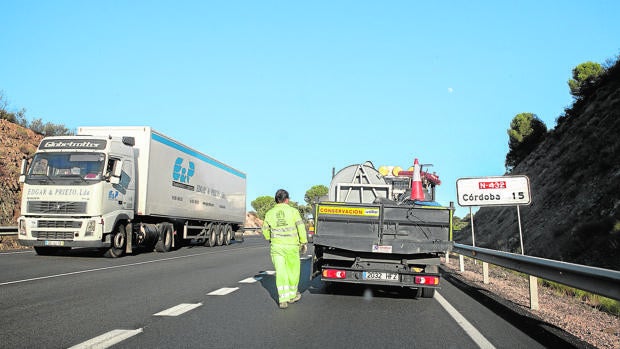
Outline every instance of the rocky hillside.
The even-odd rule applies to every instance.
[[[0,225],[5,226],[15,226],[20,213],[21,187],[18,180],[21,163],[21,159],[26,156],[33,154],[40,141],[42,136],[30,130],[0,118]]]
[[[532,205],[520,207],[525,254],[565,261],[620,270],[620,68],[617,63],[595,88],[572,106],[542,143],[513,170],[513,175],[528,175],[531,185]],[[483,207],[474,215],[474,231],[477,246],[500,250],[520,253],[520,246],[516,207]],[[471,231],[469,227],[455,234],[455,241],[471,245]]]

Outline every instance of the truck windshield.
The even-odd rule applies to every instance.
[[[36,153],[29,171],[30,179],[46,178],[53,181],[64,178],[78,177],[86,181],[96,181],[102,179],[102,173],[105,155],[101,153]]]

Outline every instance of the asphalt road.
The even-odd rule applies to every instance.
[[[83,348],[115,344],[115,348],[396,348],[539,348],[552,346],[556,343],[539,334],[536,326],[521,324],[518,316],[507,317],[501,307],[490,306],[445,280],[434,299],[413,299],[412,293],[398,289],[368,289],[359,286],[327,287],[319,279],[309,280],[310,260],[302,258],[301,300],[283,311],[278,307],[268,243],[257,237],[248,237],[244,242],[220,247],[187,246],[168,253],[141,253],[116,259],[104,258],[88,250],[74,250],[63,256],[38,256],[31,251],[0,254],[0,348]]]

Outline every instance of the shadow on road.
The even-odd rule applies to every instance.
[[[311,280],[311,268],[312,258],[301,259],[300,281],[298,289],[302,294],[307,291],[312,294],[319,294],[358,297],[372,297],[405,299],[414,299],[417,295],[417,289],[405,288],[396,286],[392,287],[386,286],[373,286],[342,283],[324,283],[319,276]],[[274,302],[278,303],[278,298],[275,280],[275,275],[268,275],[263,271],[255,277],[263,277],[260,281],[262,286],[270,295]]]

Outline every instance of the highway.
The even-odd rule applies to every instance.
[[[138,348],[404,348],[538,348],[570,345],[561,338],[538,333],[539,328],[515,323],[515,318],[472,297],[444,279],[435,299],[414,299],[411,292],[391,289],[366,289],[356,286],[339,288],[327,287],[319,279],[309,280],[310,258],[302,256],[301,300],[283,311],[277,307],[274,279],[268,244],[260,237],[246,237],[245,242],[219,247],[186,246],[168,253],[145,252],[114,259],[104,258],[90,250],[74,250],[64,256],[37,256],[33,251],[0,253],[0,348],[87,348],[91,347]]]

